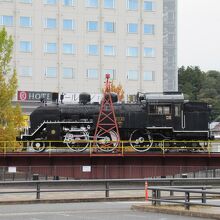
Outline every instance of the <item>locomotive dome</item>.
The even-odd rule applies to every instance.
[[[84,92],[80,94],[79,97],[79,103],[84,104],[84,105],[90,102],[91,100],[91,95],[88,93]]]

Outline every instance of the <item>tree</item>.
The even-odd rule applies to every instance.
[[[178,71],[179,75],[179,91],[183,92],[186,98],[192,101],[197,101],[206,102],[212,106],[211,120],[212,119],[214,119],[220,116],[220,72],[212,70],[205,73],[206,72],[201,71],[199,67],[193,67],[191,66],[186,68],[182,66]]]
[[[186,68],[182,66],[178,71],[179,77],[179,91],[182,92],[188,96],[187,98],[193,101],[199,100],[198,99],[198,95],[202,87],[203,81],[204,83],[205,73],[201,71],[199,67],[195,66],[196,67],[189,66]]]
[[[114,84],[113,80],[111,83],[111,92],[116,93],[118,97],[118,101],[120,102],[124,100],[124,91],[122,86],[119,82],[119,84]],[[105,89],[104,87],[102,90],[102,93],[104,93]]]
[[[124,91],[122,85],[120,83],[117,85],[115,85],[112,81],[111,88],[111,92],[114,92],[118,95],[118,99],[120,102],[124,100]]]
[[[16,70],[10,68],[10,62],[12,58],[13,44],[12,36],[8,36],[8,35],[4,27],[0,32],[0,141],[7,141],[7,144],[1,142],[0,147],[1,145],[0,151],[3,151],[2,146],[6,147],[8,149],[15,146],[14,142],[19,133],[22,126],[23,120],[20,107],[18,106],[12,106],[12,100],[15,95],[17,87],[17,79]]]

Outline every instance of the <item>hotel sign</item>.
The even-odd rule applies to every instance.
[[[41,101],[42,97],[43,98],[48,101],[52,101],[52,93],[50,92],[43,92],[27,91],[18,91],[17,96],[17,100],[22,101]]]

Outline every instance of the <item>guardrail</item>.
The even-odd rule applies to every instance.
[[[200,188],[206,189],[211,187],[216,184],[219,186],[220,178],[202,178],[196,179],[192,178],[186,179],[179,178],[173,179],[174,178],[167,179],[159,178],[155,179],[149,178],[144,179],[111,179],[85,180],[45,181],[16,181],[10,182],[6,181],[4,182],[0,182],[1,189],[4,189],[4,186],[11,190],[5,191],[0,190],[0,194],[24,194],[29,193],[36,194],[36,199],[39,200],[42,193],[73,192],[86,192],[97,191],[104,192],[104,197],[109,199],[111,191],[132,191],[143,190],[143,198],[144,196],[144,190],[146,190],[145,186],[146,182],[150,185],[159,185],[163,184],[163,186],[159,186],[155,187],[149,186],[147,190],[152,190],[152,199],[150,199],[154,205],[158,205],[160,201],[161,202],[171,202],[171,200],[166,200],[161,198],[160,191],[169,191],[171,196],[173,195],[173,192],[189,192],[184,196],[186,196],[186,200],[184,204],[190,205],[190,196],[189,196],[191,192],[202,193],[203,202],[205,202],[206,198],[205,194],[215,194],[220,195],[220,193],[218,193],[194,190]],[[55,186],[64,187],[61,189],[58,188],[54,189],[49,189]],[[64,188],[69,185],[72,187],[70,188]],[[31,190],[26,186],[32,186]],[[15,186],[17,190],[12,191]],[[78,187],[80,188],[73,188],[74,185]],[[184,188],[186,189],[179,189],[179,187]],[[48,188],[43,188],[44,185]],[[96,185],[99,184],[99,187]],[[193,190],[189,188],[193,188]]]
[[[99,141],[89,140],[84,140],[64,141],[46,141],[39,140],[37,141],[0,141],[0,154],[16,153],[23,152],[34,152],[37,150],[33,148],[34,143],[42,144],[48,154],[56,153],[61,152],[78,153],[82,152],[90,154],[101,152],[108,153],[118,153],[122,155],[126,153],[132,153],[136,152],[143,153],[154,152],[158,152],[162,154],[173,152],[200,152],[209,153],[207,154],[216,153],[220,153],[220,140],[203,140],[197,141],[189,140],[191,141],[167,140],[154,140],[151,142],[148,140],[144,140],[140,147],[136,145],[136,141],[108,141],[107,147],[103,142],[103,140]]]
[[[215,196],[220,196],[220,192],[216,192],[208,190],[207,189],[206,187],[202,187],[202,190],[185,188],[186,189],[181,189],[173,187],[172,188],[164,187],[149,187],[148,190],[152,190],[152,198],[149,199],[149,201],[152,201],[152,205],[155,206],[161,205],[161,202],[170,203],[184,204],[185,209],[188,210],[190,209],[190,206],[195,205],[212,206],[216,207],[220,207],[220,204],[207,203],[208,195]],[[184,193],[184,201],[180,201],[182,200],[179,198],[174,197],[170,198],[166,196],[167,197],[162,197],[161,194],[163,192],[170,192],[170,194],[175,192]],[[196,198],[197,200],[201,200],[201,202],[191,202],[192,198],[191,194],[193,193],[195,194],[199,194],[202,196]]]

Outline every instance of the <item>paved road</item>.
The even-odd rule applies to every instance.
[[[0,205],[0,220],[71,220],[106,220],[135,220],[139,219],[150,220],[154,219],[157,220],[201,220],[201,218],[192,218],[188,217],[176,216],[161,214],[138,212],[130,210],[131,204],[139,204],[144,202],[101,202],[97,203],[84,203],[52,204],[45,204],[23,205]]]

